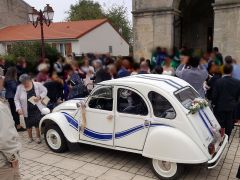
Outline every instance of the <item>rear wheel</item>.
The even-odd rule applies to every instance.
[[[154,172],[159,178],[165,180],[163,179],[173,180],[178,179],[181,175],[183,171],[183,166],[184,165],[180,164],[169,162],[153,159],[152,160],[152,168]]]
[[[46,127],[44,134],[45,139],[46,143],[50,149],[54,152],[59,153],[65,152],[68,148],[66,139],[60,128],[56,125],[50,125]]]

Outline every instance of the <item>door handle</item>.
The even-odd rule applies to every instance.
[[[107,117],[107,120],[112,120],[113,119],[113,115],[107,115],[106,119]]]
[[[144,122],[144,127],[147,128],[150,126],[150,121],[146,119]]]

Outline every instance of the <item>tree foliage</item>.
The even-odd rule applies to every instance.
[[[12,44],[7,56],[4,57],[7,62],[11,64],[15,64],[18,57],[24,57],[26,60],[28,64],[28,67],[29,71],[33,72],[36,68],[41,56],[41,44],[38,42],[17,42]],[[49,45],[50,44],[45,44],[45,49],[46,59],[47,57],[50,61],[51,62],[55,62],[59,54],[57,50]]]
[[[68,12],[68,20],[70,21],[85,20],[100,19],[105,17],[104,12],[101,6],[98,2],[95,2],[91,0],[79,0],[79,2],[77,4],[73,5],[71,5],[70,9]]]
[[[68,16],[67,20],[71,21],[84,20],[90,20],[95,19],[108,18],[115,29],[120,32],[125,39],[130,43],[132,39],[132,30],[130,21],[128,19],[127,12],[127,8],[123,5],[118,5],[120,6],[115,5],[105,10],[103,8],[98,2],[94,2],[93,0],[79,0],[75,5],[71,5],[70,9],[68,12]]]
[[[131,25],[128,19],[127,14],[127,8],[122,5],[120,6],[114,6],[107,10],[106,16],[110,21],[115,29],[119,31],[122,36],[130,43],[132,38],[132,32]]]

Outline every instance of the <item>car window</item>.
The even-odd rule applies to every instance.
[[[157,93],[152,91],[153,92],[149,92],[148,96],[150,101],[152,105],[153,111],[155,116],[160,118],[173,119],[176,117],[176,113],[173,107],[169,101],[164,97],[161,95]]]
[[[189,108],[191,105],[193,100],[200,97],[200,96],[193,88],[189,87],[186,87],[174,93],[176,97],[185,108],[189,109]]]
[[[105,87],[101,88],[92,93],[92,95],[90,95],[90,99],[88,105],[90,108],[95,109],[99,109],[108,111],[112,111],[113,107],[113,101],[112,88],[110,87]]]
[[[146,104],[140,95],[135,92],[128,89],[121,88],[119,89],[118,90],[117,107],[118,112],[122,113],[138,115],[147,115],[148,113],[148,109]]]

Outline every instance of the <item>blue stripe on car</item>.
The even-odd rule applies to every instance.
[[[144,125],[141,125],[137,126],[128,130],[127,130],[120,132],[116,133],[115,136],[116,139],[120,139],[121,138],[129,135],[141,130],[144,129]]]
[[[138,75],[140,76],[135,76],[137,77],[145,79],[156,80],[157,81],[164,82],[177,89],[184,87],[183,86],[177,83],[170,79],[166,79],[153,77],[150,77],[146,75]]]
[[[165,126],[166,127],[173,127],[168,125],[163,124],[159,124],[153,123],[154,124],[151,123],[150,127]]]
[[[104,141],[108,141],[113,139],[113,134],[111,133],[102,133],[91,130],[87,128],[85,128],[83,134],[85,136],[92,139]],[[115,133],[115,138],[118,139],[128,136],[139,131],[144,129],[145,126],[143,125],[139,125],[132,128],[119,132]],[[70,115],[64,112],[63,113],[67,120],[70,126],[77,130],[79,129],[79,125],[77,120],[75,119]],[[147,127],[166,126],[168,125],[158,124],[151,124],[146,126]]]
[[[164,79],[160,77],[153,77],[146,75],[144,76],[146,76],[153,79],[158,80],[165,80],[169,81],[174,84],[180,87],[184,87],[182,85],[176,82],[171,79]]]
[[[78,130],[79,126],[78,121],[75,120],[72,116],[68,114],[63,112],[64,115],[71,127],[72,127],[77,130]]]
[[[211,125],[213,128],[213,125],[205,111],[202,109],[201,111],[207,119],[208,121]]]
[[[84,131],[84,133],[83,134],[88,137],[93,139],[105,141],[110,140],[112,140],[112,136],[113,138],[112,134],[104,134],[92,131],[89,129],[85,128]]]
[[[200,110],[199,112],[198,112],[204,124],[212,136],[213,137],[214,136],[213,133],[206,122],[205,119],[202,114]]]

